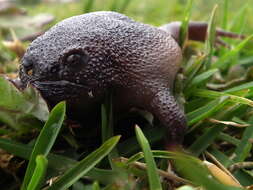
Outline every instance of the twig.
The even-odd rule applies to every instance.
[[[187,180],[180,177],[179,177],[173,173],[168,171],[166,172],[162,170],[158,169],[158,174],[162,177],[169,180],[174,181],[185,184],[194,185],[189,181]],[[134,162],[129,165],[131,165],[135,167],[143,170],[147,170],[147,168],[146,164],[139,162]],[[122,157],[119,158],[120,161],[125,163],[128,162],[129,159]]]

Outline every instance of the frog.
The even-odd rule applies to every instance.
[[[165,146],[168,150],[182,144],[187,128],[187,121],[183,110],[181,109],[174,96],[173,91],[175,79],[181,65],[183,55],[182,50],[179,44],[181,28],[182,23],[178,21],[163,25],[158,27],[136,21],[120,13],[108,11],[97,11],[68,18],[58,23],[33,41],[27,49],[22,59],[19,72],[20,84],[24,89],[28,84],[38,89],[44,99],[52,106],[61,101],[66,101],[69,111],[69,118],[81,119],[87,113],[95,113],[103,102],[108,92],[113,94],[113,103],[115,112],[123,112],[133,108],[143,109],[149,112],[156,118],[157,118],[166,131],[164,135],[165,139]],[[205,41],[207,34],[208,24],[204,22],[189,21],[188,30],[188,40]],[[242,36],[219,29],[216,29],[216,42],[222,44],[220,37],[240,38]]]

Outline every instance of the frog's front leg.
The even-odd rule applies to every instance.
[[[159,120],[164,127],[166,127],[166,131],[165,138],[166,145],[165,145],[167,150],[172,150],[177,148],[182,144],[185,133],[186,133],[187,125],[186,119],[184,114],[182,110],[181,110],[174,97],[171,93],[169,88],[162,88],[158,90],[158,91],[153,97],[149,105],[149,109]]]

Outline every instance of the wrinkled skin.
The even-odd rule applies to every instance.
[[[141,108],[150,112],[156,117],[167,130],[166,138],[168,146],[175,144],[181,144],[186,130],[186,121],[184,113],[180,109],[171,93],[176,73],[179,69],[182,56],[181,50],[176,41],[179,34],[179,25],[174,23],[157,28],[152,26],[136,22],[126,16],[112,12],[95,12],[69,18],[59,23],[32,42],[24,56],[22,62],[20,69],[20,77],[23,88],[28,84],[31,84],[37,88],[48,102],[53,105],[63,100],[67,101],[71,116],[75,118],[82,118],[87,112],[91,113],[99,108],[107,92],[113,91],[113,99],[116,111],[124,111],[134,107]],[[206,23],[205,27],[204,36],[206,32]],[[200,40],[204,40],[203,35]]]

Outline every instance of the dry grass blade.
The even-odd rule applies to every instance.
[[[211,118],[207,120],[209,121],[209,122],[217,124],[222,124],[231,126],[236,127],[242,128],[250,126],[249,124],[240,124],[235,122],[229,121],[222,121]]]
[[[226,185],[234,186],[235,187],[243,187],[238,183],[237,179],[236,182],[233,177],[230,176],[232,175],[229,175],[214,164],[211,163],[207,161],[203,161],[203,162],[207,167],[213,176],[217,179],[222,183]]]
[[[220,169],[233,179],[233,181],[234,181],[238,184],[240,184],[238,180],[232,175],[230,171],[221,164],[212,154],[206,151],[205,154],[205,155],[213,161]]]

